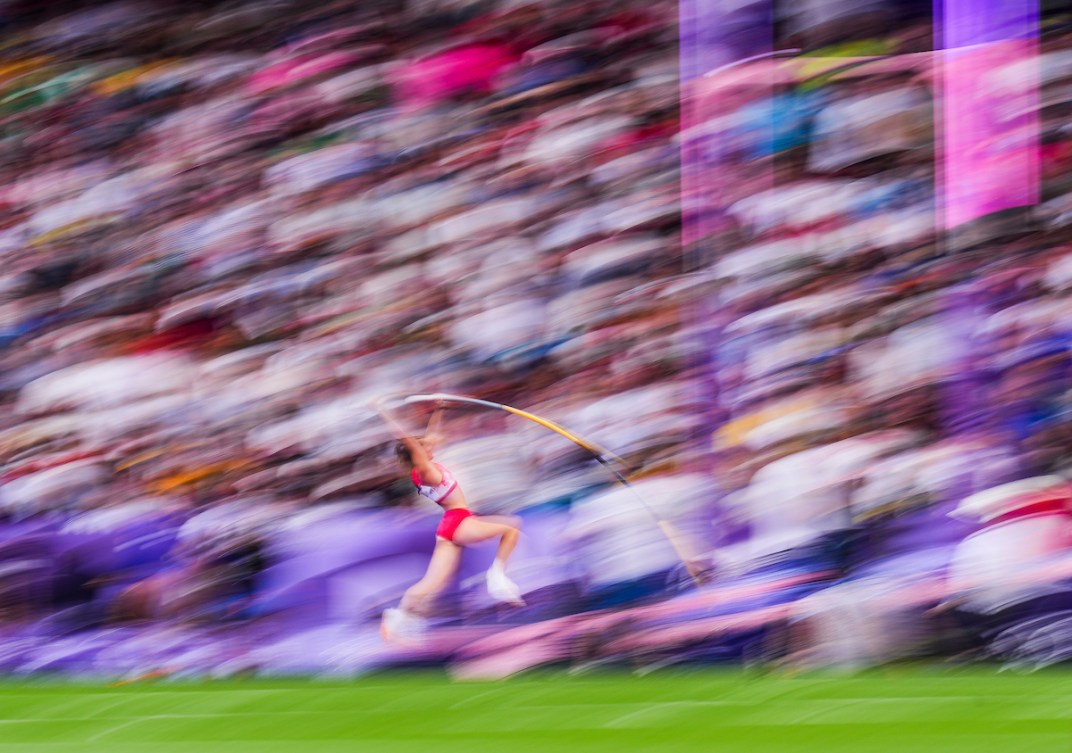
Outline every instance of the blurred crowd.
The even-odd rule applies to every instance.
[[[871,645],[904,624],[946,620],[957,636],[1026,598],[978,591],[983,564],[1007,574],[1063,553],[1070,464],[1070,217],[1072,34],[1061,17],[1045,14],[1037,70],[1021,60],[985,73],[999,87],[1037,80],[1042,202],[944,233],[935,164],[940,102],[930,19],[912,4],[799,2],[778,10],[775,46],[797,52],[739,66],[725,76],[681,82],[677,2],[513,0],[50,4],[0,2],[0,563],[0,669],[45,669],[107,645],[115,667],[144,633],[122,633],[125,643],[55,643],[54,636],[110,628],[193,629],[235,620],[254,631],[287,610],[297,624],[364,626],[420,572],[435,521],[394,467],[389,432],[368,405],[373,398],[443,391],[505,402],[547,417],[607,447],[627,462],[644,507],[584,452],[555,434],[497,412],[449,409],[440,459],[455,470],[478,512],[523,515],[520,584],[536,594],[528,622],[665,594],[688,579],[648,507],[675,524],[691,549],[689,567],[713,583],[746,582],[782,610],[757,622],[784,627],[786,647],[816,657],[876,660],[918,648],[918,635]],[[652,627],[621,630],[630,656],[707,644],[727,606],[682,591],[680,611],[629,614]],[[698,212],[682,178],[686,171],[718,179],[718,211]],[[283,644],[250,665],[319,666]],[[490,606],[469,600],[451,624],[489,625]],[[523,663],[561,658],[561,632],[544,654],[526,632]],[[342,629],[322,639],[338,655],[367,657]],[[492,634],[487,655],[502,657],[510,639]],[[1031,579],[1053,593],[1063,574]],[[414,408],[405,417],[418,431],[428,412]],[[673,638],[663,623],[697,627]],[[887,606],[871,596],[906,592]]]
[[[602,397],[650,387],[660,376],[682,372],[673,300],[665,296],[617,303],[612,300],[677,271],[675,24],[672,4],[401,4],[335,3],[309,10],[293,2],[175,8],[120,3],[88,8],[14,30],[8,36],[4,112],[5,394],[9,480],[79,461],[104,460],[105,486],[123,485],[127,493],[181,494],[205,505],[239,492],[304,502],[348,494],[376,505],[387,469],[378,450],[386,435],[364,405],[370,397],[447,388],[536,405],[566,399],[561,416]],[[33,484],[4,501],[22,513],[71,503],[68,485],[50,496]],[[665,444],[682,444],[691,429],[685,418],[659,429]],[[495,427],[464,428],[469,416],[455,424],[460,437],[489,438]],[[657,440],[638,435],[636,451],[651,451]]]
[[[367,405],[370,399],[441,390],[520,404],[612,445],[636,467],[672,474],[694,464],[704,445],[688,342],[700,325],[683,323],[677,293],[660,285],[681,273],[678,208],[676,7],[674,3],[165,3],[116,3],[42,7],[17,2],[4,4],[2,135],[3,352],[0,513],[8,520],[8,612],[17,617],[59,607],[96,626],[152,616],[186,617],[255,591],[251,575],[280,560],[278,533],[307,512],[413,507],[414,497],[392,460],[389,431]],[[442,459],[455,468],[481,512],[509,512],[544,503],[562,505],[614,481],[588,455],[556,435],[482,412],[450,411]],[[66,533],[113,533],[110,544],[64,543]],[[89,563],[86,547],[107,555]],[[414,432],[427,416],[413,411]]]
[[[917,17],[898,16],[893,3],[849,9],[837,24],[808,27],[794,38],[805,53],[754,60],[694,85],[694,119],[681,134],[686,146],[714,166],[695,170],[699,181],[716,174],[731,184],[715,197],[722,216],[693,215],[702,239],[718,239],[697,253],[699,272],[717,287],[707,308],[718,321],[713,368],[719,411],[713,449],[727,535],[718,554],[734,568],[811,557],[838,572],[835,582],[802,599],[791,612],[788,643],[811,661],[874,661],[957,645],[971,655],[985,654],[997,636],[1031,623],[1053,644],[1052,622],[1065,621],[1066,568],[1052,564],[1068,551],[1070,402],[1067,285],[1069,222],[1061,213],[1068,156],[1072,37],[1065,17],[1044,13],[1038,45],[1012,42],[972,72],[970,84],[952,79],[952,66],[932,51],[932,28]],[[978,174],[977,217],[954,224],[949,174],[967,118],[953,99],[967,85],[988,128],[968,133]],[[986,171],[1026,156],[1037,171],[1023,179],[1040,192],[1037,205],[989,212]],[[1072,644],[1062,638],[1055,653],[1067,654]],[[1004,191],[1020,199],[1012,180]]]

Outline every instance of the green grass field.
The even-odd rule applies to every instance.
[[[350,751],[362,752],[499,751],[505,753],[595,751],[808,751],[841,752],[930,751],[1072,753],[1072,674],[1050,672],[1022,675],[975,670],[953,673],[914,668],[871,672],[856,677],[810,676],[748,676],[715,670],[635,676],[624,673],[595,675],[533,674],[498,683],[456,682],[435,673],[380,675],[349,681],[287,681],[155,682],[114,687],[53,681],[0,681],[0,751],[98,751],[175,753],[225,751],[260,753]]]

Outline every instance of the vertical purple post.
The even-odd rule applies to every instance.
[[[681,122],[683,134],[694,134],[698,127],[728,112],[732,104],[723,104],[726,100],[708,93],[721,80],[720,72],[739,62],[771,52],[773,21],[772,0],[749,0],[731,5],[719,0],[679,0],[679,26]],[[696,246],[711,235],[723,207],[719,206],[718,189],[730,177],[731,167],[720,157],[718,134],[707,137],[687,136],[680,142],[683,245],[692,252],[686,259],[687,272],[704,265],[704,259],[694,259]]]
[[[936,185],[940,235],[950,239],[971,223],[1000,212],[1031,206],[1039,201],[1040,156],[1038,111],[1039,93],[1039,0],[935,0],[935,38],[938,103],[936,114],[940,127],[936,136]],[[980,298],[972,278],[949,294],[947,323],[963,346],[960,373],[945,389],[946,429],[951,435],[971,433],[989,442],[1002,442],[994,433],[992,407],[987,404],[981,366],[986,354],[971,340],[990,311],[990,302]],[[967,482],[959,490],[960,497],[975,490]],[[985,232],[976,238],[985,242]]]
[[[733,112],[741,103],[719,89],[722,83],[735,73],[739,63],[771,52],[773,33],[773,0],[744,0],[732,4],[721,0],[679,0],[680,88],[682,138],[680,143],[682,243],[685,251],[683,272],[699,271],[710,266],[725,249],[718,248],[717,231],[721,227],[726,207],[725,188],[740,180],[740,171],[751,166],[735,161],[735,156],[726,148],[730,134],[718,132],[704,133],[706,126]],[[714,432],[727,416],[719,396],[719,352],[722,340],[721,321],[725,315],[717,296],[710,296],[680,313],[697,324],[703,340],[702,363],[695,365],[702,378],[703,402],[707,408],[703,431],[704,448],[709,448]],[[712,484],[713,508],[719,508],[717,484]],[[773,169],[762,167],[768,171],[773,185]]]

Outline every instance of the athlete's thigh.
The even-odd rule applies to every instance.
[[[473,516],[462,521],[454,535],[454,542],[466,546],[478,543],[501,536],[513,527],[502,523],[492,522]]]
[[[520,530],[522,522],[520,516],[504,515],[480,515],[478,521],[495,524],[502,524],[509,527],[515,528]]]
[[[456,571],[461,558],[462,546],[437,537],[435,546],[427,570],[421,581],[428,585],[441,586],[450,580]]]

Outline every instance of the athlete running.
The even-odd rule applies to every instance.
[[[499,543],[495,560],[486,577],[488,592],[495,600],[523,606],[520,590],[505,574],[506,564],[519,538],[519,529],[506,523],[484,520],[471,513],[464,495],[452,473],[433,459],[433,449],[439,438],[440,409],[434,413],[424,438],[415,437],[405,430],[381,404],[376,403],[377,410],[399,438],[396,451],[399,462],[407,472],[418,493],[439,504],[444,510],[444,515],[436,530],[436,544],[425,576],[405,592],[398,607],[385,610],[380,631],[386,640],[414,637],[435,599],[447,586],[457,571],[464,547],[498,537]]]

